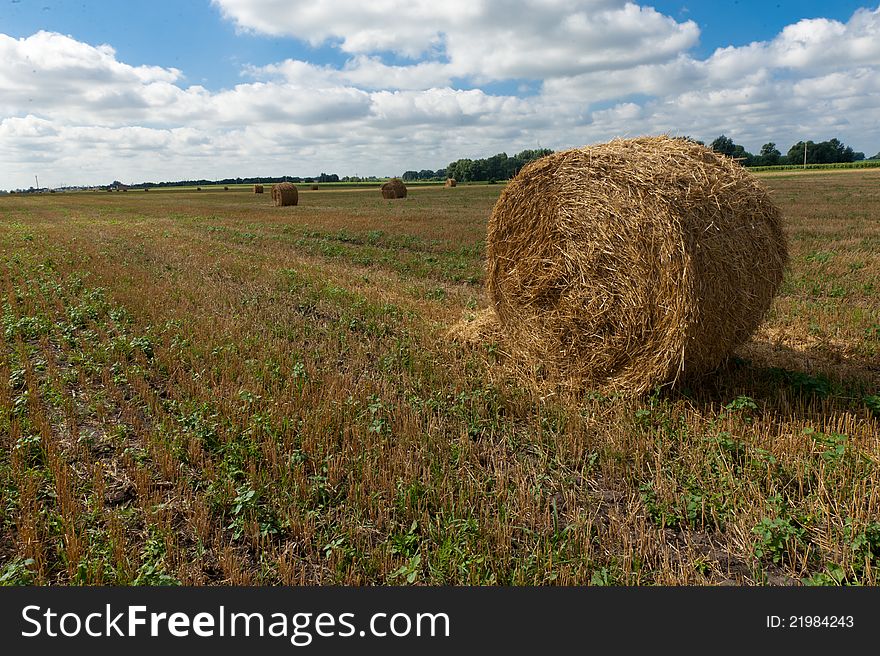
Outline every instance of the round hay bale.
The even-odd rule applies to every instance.
[[[736,162],[694,142],[663,136],[637,138],[555,153],[526,166],[503,190],[489,220],[487,239],[487,290],[512,351],[541,368],[544,376],[570,384],[639,393],[717,368],[759,326],[781,281],[788,256],[779,213],[760,184]]]
[[[200,186],[197,186],[196,189],[196,191],[200,191],[202,190]]]
[[[256,194],[263,194],[264,192],[263,185],[258,184],[254,184],[253,187],[253,193]]]
[[[407,194],[407,188],[401,180],[397,178],[393,178],[381,186],[382,197],[386,199],[399,199],[406,198]]]
[[[447,188],[452,188],[457,186],[457,182],[456,179],[452,178],[447,178],[444,186]]]
[[[311,184],[313,185],[310,185],[310,190],[317,190],[319,189],[319,185],[315,184]]]
[[[224,191],[228,191],[229,189],[229,187],[227,186],[225,186],[223,187]]]
[[[276,207],[287,206],[294,206],[298,204],[298,193],[295,185],[289,182],[283,182],[278,184],[272,185],[271,194],[273,202]]]

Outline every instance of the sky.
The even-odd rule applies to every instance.
[[[437,169],[460,157],[480,157],[538,147],[558,149],[647,134],[688,135],[708,142],[723,133],[752,152],[773,141],[784,154],[796,141],[838,139],[871,157],[880,150],[880,7],[876,3],[754,0],[628,2],[616,0],[172,0],[128,1],[0,0],[0,189],[28,188],[38,174],[41,187],[258,176],[397,175],[408,169]]]

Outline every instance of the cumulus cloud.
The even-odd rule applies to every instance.
[[[347,61],[341,69],[328,66],[317,66],[305,61],[289,59],[282,62],[261,67],[246,66],[246,73],[258,79],[271,79],[282,80],[291,85],[315,89],[325,87],[330,83],[337,85],[352,85],[359,88],[372,90],[389,89],[414,90],[448,86],[452,85],[453,71],[449,65],[441,62],[421,62],[410,65],[389,65],[382,62],[380,58],[368,56],[356,56]]]
[[[387,52],[411,58],[426,57],[447,63],[447,74],[457,77],[472,77],[481,82],[512,78],[534,79],[597,70],[611,70],[671,57],[696,43],[700,31],[693,21],[680,23],[651,8],[617,0],[412,0],[408,2],[344,0],[317,2],[310,0],[212,0],[227,18],[243,29],[275,36],[292,36],[316,46],[330,42],[353,56]]]
[[[539,146],[561,148],[622,136],[666,132],[710,139],[723,132],[754,151],[771,139],[782,148],[802,138],[838,138],[873,155],[880,147],[880,9],[858,11],[846,22],[810,18],[786,27],[772,40],[719,49],[705,59],[694,58],[689,49],[699,31],[693,23],[679,23],[651,9],[612,0],[476,0],[466,3],[413,1],[393,12],[391,2],[349,3],[214,0],[224,13],[242,29],[331,43],[350,55],[342,66],[329,66],[293,59],[243,69],[241,84],[212,92],[198,85],[186,86],[184,73],[174,68],[128,65],[107,45],[82,43],[68,36],[46,32],[19,39],[0,34],[0,189],[30,185],[34,171],[51,184],[284,174],[307,175],[324,170],[346,175],[397,174],[408,168],[437,168],[458,157],[477,157]],[[490,79],[513,89],[526,79],[528,92],[491,92],[481,86]],[[414,60],[388,59],[388,51]],[[385,27],[393,13],[395,29]]]
[[[0,33],[0,57],[11,65],[2,68],[3,81],[5,88],[12,83],[24,84],[32,88],[35,81],[57,85],[70,77],[86,78],[96,83],[131,82],[147,83],[156,82],[175,82],[181,77],[180,70],[151,66],[135,67],[116,61],[114,49],[108,45],[91,46],[77,41],[68,36],[41,30],[29,38],[15,39]],[[34,74],[40,74],[36,81]]]
[[[104,124],[123,125],[133,120],[145,122],[179,121],[202,108],[199,99],[207,96],[207,92],[197,85],[183,91],[176,83],[182,78],[180,70],[155,66],[132,66],[117,60],[114,49],[107,45],[92,46],[60,34],[41,31],[29,37],[18,40],[0,33],[0,109],[0,117],[30,112],[61,119],[86,121],[98,115]],[[167,117],[160,112],[164,108],[171,110]]]
[[[861,9],[846,23],[824,19],[808,19],[785,27],[773,40],[736,47],[720,48],[704,61],[683,53],[671,61],[639,65],[609,75],[594,73],[548,79],[544,82],[542,98],[570,104],[574,99],[586,105],[620,99],[620,103],[593,112],[589,135],[600,137],[595,128],[604,125],[609,130],[616,120],[619,134],[666,131],[710,138],[724,132],[757,151],[763,141],[793,142],[803,138],[825,139],[836,136],[856,146],[868,147],[872,154],[880,144],[880,122],[868,108],[880,105],[880,10]],[[641,96],[637,117],[626,96]]]

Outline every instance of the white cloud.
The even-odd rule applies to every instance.
[[[339,68],[290,59],[267,66],[244,68],[242,84],[216,91],[185,84],[182,71],[155,66],[133,66],[118,60],[112,46],[87,44],[59,34],[40,32],[22,40],[0,35],[0,189],[30,185],[35,171],[47,184],[227,177],[258,174],[310,175],[323,170],[346,174],[397,174],[408,168],[437,168],[459,157],[476,157],[540,146],[559,148],[606,140],[611,137],[666,132],[710,139],[723,132],[753,151],[771,139],[784,149],[801,138],[824,139],[835,137],[872,156],[880,147],[880,10],[858,10],[847,23],[815,18],[787,26],[773,40],[720,49],[702,60],[687,51],[697,28],[690,23],[677,23],[653,10],[618,2],[484,0],[465,4],[412,2],[399,12],[391,12],[391,3],[349,4],[217,1],[242,28],[285,34],[311,34],[312,40],[336,42],[353,55]],[[385,49],[424,56],[407,64],[387,63]],[[490,92],[479,86],[487,80],[508,80],[509,93]],[[392,15],[398,27],[373,34]],[[540,84],[521,85],[519,80],[534,76]],[[345,17],[340,21],[328,20],[328,11]],[[412,33],[406,27],[419,21],[422,25]]]
[[[16,39],[0,33],[0,117],[33,113],[69,121],[87,121],[99,115],[103,124],[124,125],[132,121],[155,123],[183,120],[192,112],[201,109],[199,100],[208,94],[203,88],[194,86],[185,91],[175,84],[182,78],[179,70],[154,66],[131,66],[117,60],[113,48],[107,45],[92,46],[60,34],[41,31],[27,38]],[[170,109],[168,116],[163,115],[162,108]]]
[[[450,65],[444,63],[427,61],[411,65],[388,65],[382,62],[380,58],[363,55],[359,55],[346,62],[345,66],[339,69],[328,66],[317,66],[304,61],[288,59],[283,62],[262,67],[247,67],[246,71],[249,75],[262,79],[281,79],[292,85],[309,88],[323,88],[329,84],[340,85],[351,85],[364,89],[400,89],[404,90],[425,89],[448,86],[452,83],[453,71]]]
[[[315,46],[331,40],[337,41],[344,51],[352,53],[391,51],[416,57],[440,43],[442,29],[451,24],[467,22],[477,17],[478,3],[466,3],[453,0],[438,3],[431,0],[412,0],[402,3],[391,0],[375,0],[371,2],[361,2],[357,0],[337,0],[333,2],[311,2],[299,0],[212,0],[227,18],[233,21],[242,29],[275,36],[292,36],[306,41]]]
[[[107,44],[94,47],[57,33],[41,31],[26,39],[16,39],[0,33],[0,57],[11,65],[2,68],[4,85],[15,82],[32,87],[36,84],[50,83],[59,84],[69,77],[84,77],[98,84],[110,82],[176,82],[180,77],[180,71],[154,66],[143,66],[135,67],[116,61],[114,49]]]
[[[697,43],[699,30],[693,21],[679,23],[651,8],[619,0],[411,0],[407,2],[346,0],[319,3],[314,0],[211,0],[240,28],[270,35],[296,37],[316,46],[325,43],[337,44],[342,51],[356,55],[392,52],[412,59],[423,57],[448,63],[447,73],[456,77],[472,77],[480,81],[570,75],[595,70],[610,70],[668,58]]]
[[[667,131],[710,139],[723,132],[756,152],[765,141],[772,140],[782,146],[804,138],[823,139],[838,137],[857,148],[864,148],[874,154],[880,146],[880,120],[872,109],[880,105],[880,10],[858,10],[847,23],[822,19],[804,20],[786,27],[772,41],[752,43],[746,46],[721,48],[705,60],[698,60],[685,53],[671,61],[636,66],[610,75],[595,73],[546,80],[543,87],[545,100],[556,99],[562,104],[580,102],[582,106],[622,98],[624,102],[592,113],[592,122],[581,134],[601,139],[617,124],[617,134],[653,133]],[[636,116],[625,97],[633,95],[649,97],[638,101],[641,109]]]

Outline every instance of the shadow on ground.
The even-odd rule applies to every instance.
[[[777,335],[764,333],[741,347],[720,370],[698,380],[686,383],[671,395],[686,397],[701,403],[726,403],[739,396],[750,397],[766,410],[797,416],[812,417],[817,413],[868,413],[880,418],[880,361],[869,357],[841,342],[823,342],[817,339],[809,340],[784,339]]]

